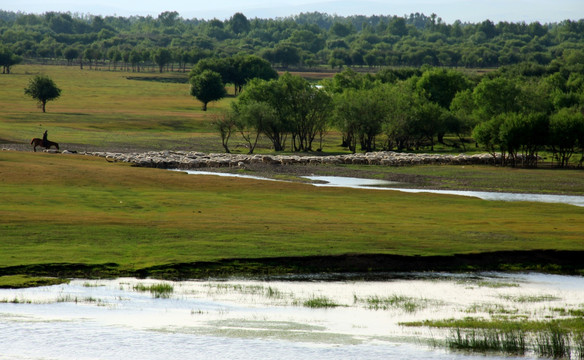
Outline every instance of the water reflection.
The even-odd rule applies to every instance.
[[[449,332],[399,325],[403,322],[422,320],[497,316],[496,310],[536,319],[558,316],[553,308],[580,309],[584,295],[584,278],[534,274],[517,275],[497,274],[461,275],[437,274],[427,277],[423,274],[416,278],[397,278],[386,281],[314,281],[306,282],[241,280],[166,282],[173,290],[169,298],[158,298],[148,291],[137,291],[162,282],[157,280],[132,279],[102,280],[76,280],[67,285],[15,290],[0,289],[0,358],[21,359],[204,359],[228,358],[233,359],[404,359],[485,359],[483,355],[454,354],[431,346],[433,341],[442,341]],[[307,300],[325,298],[339,306],[328,308],[308,308]],[[488,356],[487,359],[513,359],[508,357]],[[382,306],[384,299],[398,300]]]

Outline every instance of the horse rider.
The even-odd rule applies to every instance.
[[[46,148],[48,147],[47,138],[47,131],[46,129],[43,135],[42,142],[42,146]]]

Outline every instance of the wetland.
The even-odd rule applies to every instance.
[[[449,343],[457,331],[467,333],[473,328],[469,325],[453,327],[436,326],[441,321],[498,321],[507,325],[532,321],[548,321],[550,317],[571,321],[580,325],[566,328],[568,333],[582,331],[582,312],[584,308],[584,277],[535,274],[484,273],[466,274],[438,273],[384,274],[385,280],[361,280],[354,278],[332,280],[283,278],[271,281],[242,279],[187,281],[165,281],[150,279],[121,278],[108,280],[77,279],[65,284],[24,289],[0,289],[0,334],[3,340],[2,356],[21,359],[135,358],[146,359],[182,359],[196,352],[199,359],[225,358],[240,359],[295,359],[299,358],[346,359],[410,358],[415,359],[513,359],[515,355],[499,351],[454,350]],[[526,344],[522,359],[538,359],[537,331],[525,330]],[[569,336],[567,346],[573,359],[581,355],[577,341]]]

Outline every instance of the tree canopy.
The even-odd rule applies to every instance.
[[[176,12],[163,12],[158,17],[144,16],[121,17],[49,12],[40,15],[0,11],[0,45],[21,58],[43,60],[73,59],[69,49],[74,48],[81,53],[91,47],[87,61],[110,60],[111,49],[118,51],[124,65],[133,67],[135,71],[148,64],[161,66],[155,58],[161,48],[170,51],[173,63],[195,63],[203,57],[214,56],[220,58],[254,54],[280,67],[327,65],[334,67],[435,66],[473,67],[494,67],[528,62],[538,65],[550,65],[564,52],[573,64],[583,64],[581,51],[584,38],[584,19],[545,24],[483,21],[475,23],[457,21],[451,24],[445,23],[438,16],[415,13],[408,15],[342,16],[311,12],[275,19],[248,18],[240,12],[225,20],[184,19]],[[133,61],[129,58],[133,52]]]
[[[222,98],[226,95],[226,91],[220,75],[219,73],[209,70],[205,70],[199,74],[195,75],[190,78],[191,90],[191,95],[195,97],[203,103],[202,111],[207,111],[207,105],[209,102],[218,100]]]
[[[30,79],[28,86],[24,89],[24,93],[29,96],[38,101],[41,107],[43,112],[46,112],[46,102],[57,99],[61,94],[61,89],[58,88],[52,79],[47,76],[43,75],[38,75]]]

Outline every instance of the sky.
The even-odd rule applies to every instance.
[[[235,12],[240,12],[249,18],[271,18],[291,16],[303,12],[318,12],[344,16],[355,15],[393,15],[402,16],[417,12],[427,15],[436,14],[447,23],[452,23],[457,20],[474,23],[490,20],[496,23],[500,21],[517,22],[536,22],[545,23],[584,19],[584,0],[362,0],[214,0],[92,0],[20,0],[16,1],[0,0],[0,10],[40,14],[48,11],[65,12],[106,16],[113,15],[126,17],[134,15],[157,17],[163,11],[177,11],[183,19],[229,19]]]

